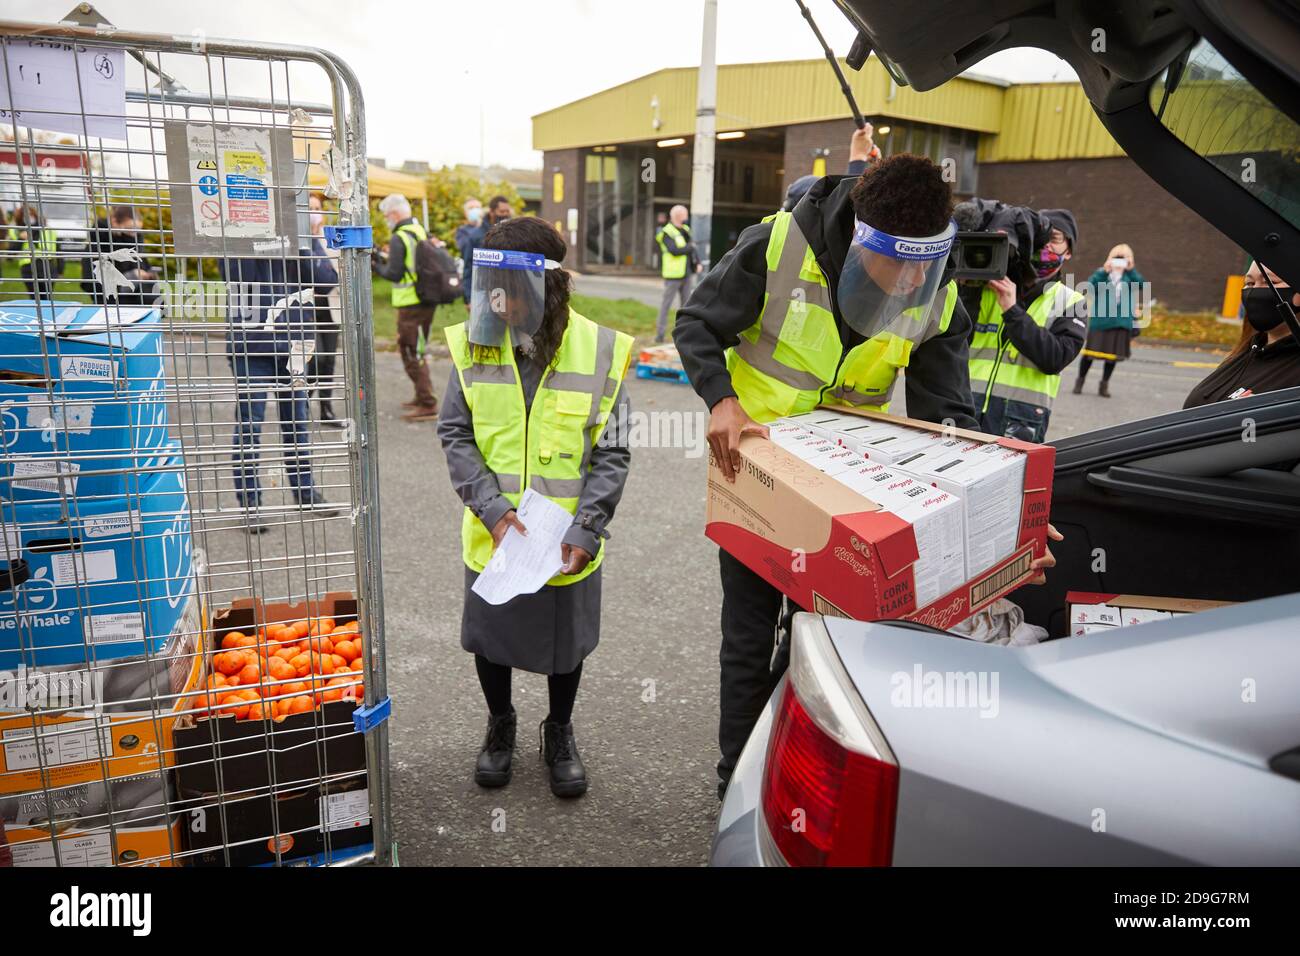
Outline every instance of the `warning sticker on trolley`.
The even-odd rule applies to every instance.
[[[118,576],[115,551],[109,549],[94,551],[76,551],[53,554],[51,558],[52,577],[55,585],[61,587],[65,586],[116,581]]]
[[[122,642],[142,642],[145,638],[145,631],[142,614],[138,612],[120,612],[107,614],[94,615],[85,620],[84,628],[86,640],[90,643],[95,644]]]
[[[79,463],[46,459],[16,458],[12,460],[12,487],[51,494],[60,494],[66,485],[67,493],[75,493],[77,481],[76,475],[80,467]]]
[[[9,772],[38,769],[42,766],[59,766],[97,760],[105,756],[112,756],[112,741],[106,725],[98,726],[95,719],[57,724],[57,728],[43,728],[39,746],[32,729],[27,728],[3,731],[5,769]]]
[[[368,790],[364,788],[359,790],[326,795],[320,799],[320,817],[328,831],[361,827],[370,824],[370,812]]]

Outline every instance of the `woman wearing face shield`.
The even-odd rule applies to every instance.
[[[517,721],[510,699],[514,668],[547,675],[549,712],[539,728],[540,747],[554,795],[568,797],[584,794],[589,782],[576,746],[572,716],[583,660],[599,642],[602,561],[607,527],[622,493],[631,458],[625,440],[629,403],[624,381],[632,356],[632,338],[597,325],[569,308],[571,277],[560,266],[567,248],[557,231],[535,217],[504,220],[488,230],[474,253],[470,320],[445,330],[454,366],[437,426],[454,488],[463,501],[462,554],[466,567],[461,643],[472,654],[490,714],[474,777],[481,787],[500,787],[510,782]],[[526,489],[542,495],[574,515],[562,542],[562,570],[538,591],[492,606],[471,588],[507,532],[528,533],[516,510]]]
[[[1300,386],[1300,344],[1291,333],[1285,310],[1289,308],[1293,315],[1300,315],[1300,296],[1286,280],[1253,261],[1246,274],[1242,297],[1243,327],[1240,340],[1224,361],[1191,391],[1183,407],[1189,408],[1281,389]]]

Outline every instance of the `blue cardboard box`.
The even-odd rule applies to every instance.
[[[0,670],[68,664],[90,664],[159,652],[183,616],[194,589],[191,519],[177,444],[164,447],[159,466],[151,472],[128,476],[127,493],[107,498],[0,503]],[[11,588],[7,569],[12,570],[17,587]]]
[[[0,302],[0,499],[50,501],[64,497],[114,496],[124,493],[128,477],[125,470],[152,467],[168,440],[164,348],[159,312],[149,307],[100,307],[68,302],[44,304]]]

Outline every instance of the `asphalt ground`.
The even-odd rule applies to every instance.
[[[551,796],[536,745],[536,727],[547,711],[544,677],[516,673],[513,694],[521,723],[514,781],[502,790],[481,790],[471,779],[487,716],[470,656],[458,645],[463,579],[459,540],[461,506],[450,487],[433,425],[401,422],[399,405],[412,391],[395,354],[378,355],[382,529],[390,693],[394,703],[391,742],[394,823],[403,865],[700,865],[706,862],[717,805],[715,776],[720,592],[717,577],[717,549],[702,536],[705,472],[702,406],[688,385],[629,379],[634,410],[679,413],[666,421],[688,440],[684,447],[636,447],[625,495],[613,522],[604,569],[602,643],[586,662],[574,718],[578,743],[592,781],[588,795],[565,802]],[[1211,353],[1139,345],[1114,374],[1110,400],[1096,395],[1100,367],[1093,368],[1085,395],[1070,393],[1075,371],[1067,371],[1048,437],[1057,438],[1175,409],[1218,357]],[[437,390],[444,390],[451,365],[442,359],[432,363]]]

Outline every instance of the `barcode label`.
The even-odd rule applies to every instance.
[[[66,480],[68,493],[75,492],[77,480],[76,474],[80,466],[76,462],[19,458],[12,461],[12,487],[52,494],[59,494],[63,490],[61,477]]]
[[[970,607],[973,611],[1015,580],[1029,571],[1032,560],[1032,548],[1028,548],[1009,563],[1009,564],[986,577],[970,584]]]
[[[109,614],[95,615],[88,618],[84,629],[87,641],[94,644],[136,641],[143,641],[145,636],[142,613],[136,612],[122,612]]]

